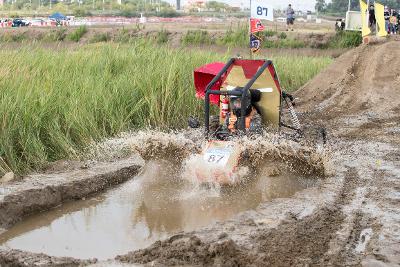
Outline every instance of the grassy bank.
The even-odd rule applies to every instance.
[[[338,32],[325,40],[326,41],[317,41],[319,37],[316,35],[311,34],[306,38],[298,39],[284,32],[270,31],[270,30],[257,34],[262,40],[261,44],[262,48],[292,48],[290,49],[306,48],[323,49],[350,48],[359,46],[362,42],[361,32]],[[239,27],[233,28],[227,31],[221,36],[213,36],[208,32],[203,30],[187,31],[182,37],[182,44],[187,45],[189,44],[194,45],[208,45],[212,44],[221,45],[229,47],[238,47],[247,48],[249,45],[248,27],[240,26]]]
[[[160,127],[185,127],[188,115],[200,115],[202,110],[202,102],[195,99],[192,76],[192,69],[215,60],[226,60],[226,56],[202,52],[186,52],[140,43],[131,45],[101,44],[88,45],[72,50],[53,50],[28,47],[24,49],[0,51],[1,76],[0,85],[0,114],[1,118],[0,155],[13,170],[21,173],[42,167],[48,162],[73,156],[90,143],[135,127],[155,126]],[[298,88],[310,79],[332,61],[328,58],[278,57],[274,59],[284,87],[290,90]]]
[[[146,32],[139,24],[132,28],[122,28],[105,31],[84,26],[76,27],[60,27],[53,29],[34,29],[36,28],[6,30],[0,33],[0,43],[30,43],[33,41],[44,44],[53,42],[69,42],[86,43],[107,42],[130,43],[140,41],[152,41],[157,44],[171,43],[177,46],[208,46],[213,45],[234,48],[248,48],[249,44],[249,39],[248,28],[241,24],[226,31],[216,32],[212,32],[205,30],[189,30],[185,32],[174,33],[164,29]],[[361,33],[357,32],[339,32],[335,34],[305,34],[290,33],[268,30],[258,34],[262,41],[262,48],[281,48],[296,49],[300,48],[327,49],[336,49],[356,47],[362,43]]]

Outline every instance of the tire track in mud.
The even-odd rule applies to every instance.
[[[256,260],[256,265],[286,266],[301,265],[325,265],[337,258],[337,255],[325,256],[329,249],[329,243],[335,236],[345,218],[345,216],[342,210],[343,206],[349,203],[354,194],[354,191],[358,177],[356,169],[352,168],[346,172],[343,186],[334,203],[333,204],[322,208],[308,217],[298,221],[294,217],[293,222],[288,223],[259,236],[260,245],[258,249],[263,255]]]
[[[372,186],[366,196],[365,211],[374,219],[369,226],[373,229],[373,234],[365,252],[365,256],[362,260],[363,265],[373,266],[385,264],[392,266],[399,266],[400,262],[400,244],[399,240],[400,236],[400,215],[399,211],[400,203],[400,176],[398,170],[397,152],[388,153],[392,156],[385,159],[386,163],[394,163],[394,169],[390,167],[374,171]]]
[[[274,229],[260,230],[248,237],[253,245],[252,250],[239,245],[221,234],[220,238],[225,240],[205,241],[194,235],[189,234],[175,236],[165,241],[159,241],[148,248],[115,258],[121,262],[146,264],[151,263],[157,266],[189,265],[240,266],[283,266],[306,265],[324,265],[335,262],[340,255],[334,255],[326,256],[330,248],[330,241],[335,238],[336,234],[344,220],[343,206],[350,203],[357,185],[358,174],[356,168],[351,168],[346,172],[343,185],[333,204],[325,206],[312,214],[301,219],[292,214],[290,218]]]
[[[367,245],[368,241],[365,234],[362,234],[363,230],[367,228],[372,224],[372,220],[365,214],[361,210],[357,210],[356,212],[352,214],[350,222],[347,224],[351,227],[348,230],[348,234],[344,240],[341,240],[342,242],[339,247],[340,249],[335,254],[329,255],[330,259],[329,264],[336,266],[357,266],[361,264],[361,255],[356,251],[358,246],[363,245]]]

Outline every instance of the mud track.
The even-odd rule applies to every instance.
[[[399,113],[400,99],[396,97],[400,91],[400,48],[396,41],[382,44],[360,47],[341,56],[335,63],[296,93],[303,117],[310,123],[317,123],[326,127],[329,135],[329,147],[332,155],[330,162],[335,172],[319,186],[299,192],[292,198],[278,199],[262,204],[255,210],[245,212],[228,221],[217,223],[198,231],[178,233],[166,240],[158,241],[148,248],[119,256],[109,262],[97,263],[103,266],[118,264],[142,264],[152,266],[333,266],[400,266],[400,136]],[[56,258],[17,251],[0,251],[0,265],[25,266],[34,264],[40,266],[68,266],[89,265],[95,262]]]
[[[378,45],[363,46],[348,52],[339,58],[334,64],[297,92],[303,117],[311,124],[317,123],[327,128],[330,138],[330,147],[333,152],[332,163],[336,172],[320,188],[298,193],[293,199],[283,199],[262,205],[257,210],[240,215],[237,219],[219,224],[201,231],[174,236],[168,240],[158,242],[149,248],[118,257],[121,262],[149,264],[158,266],[169,265],[265,266],[398,266],[400,262],[400,215],[398,211],[400,207],[399,134],[399,113],[400,100],[396,96],[400,91],[400,49],[397,42],[393,41]]]

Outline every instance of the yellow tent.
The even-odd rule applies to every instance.
[[[367,3],[366,3],[362,0],[360,0],[361,13],[362,25],[362,35],[363,37],[368,36],[371,32],[370,28],[368,27],[369,21],[367,16],[368,14],[368,7]]]
[[[379,30],[378,30],[377,34],[379,37],[383,37],[387,36],[388,33],[387,33],[385,25],[384,12],[384,7],[383,5],[376,2],[375,3],[375,15],[378,27]]]

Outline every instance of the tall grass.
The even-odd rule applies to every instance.
[[[355,31],[341,31],[336,33],[336,35],[332,37],[327,45],[328,48],[348,48],[355,47],[359,46],[362,42],[362,37],[361,32]]]
[[[289,92],[293,91],[299,88],[305,84],[323,70],[327,66],[332,62],[332,59],[325,57],[303,57],[279,56],[272,59],[277,70],[281,83],[283,89]]]
[[[52,42],[59,42],[64,40],[66,36],[66,33],[67,29],[62,27],[57,29],[49,31],[48,33],[44,35],[43,40],[43,41]]]
[[[211,37],[208,32],[209,31],[199,30],[189,30],[182,36],[181,41],[183,45],[208,45],[213,43],[213,41]]]
[[[300,40],[292,39],[281,39],[273,41],[268,40],[264,40],[262,43],[262,47],[267,48],[292,48],[290,49],[304,48],[307,46],[305,42]]]
[[[27,39],[28,39],[26,34],[22,32],[17,32],[15,33],[11,32],[4,32],[0,37],[0,42],[21,42]]]
[[[164,44],[168,42],[169,40],[169,32],[167,30],[163,29],[161,31],[157,32],[155,39],[157,44]]]
[[[234,29],[230,29],[221,37],[217,40],[217,44],[221,45],[225,45],[231,47],[248,47],[249,45],[249,35],[248,31],[249,31],[248,27],[247,27],[243,25],[239,25],[238,28]]]
[[[72,41],[79,42],[80,40],[87,32],[88,31],[86,26],[85,25],[81,25],[83,26],[79,26],[76,30],[75,29],[72,33],[68,34],[67,38]]]
[[[120,45],[103,43],[89,45],[73,50],[62,50],[56,51],[37,48],[30,48],[19,50],[0,50],[1,77],[0,82],[0,157],[4,159],[4,163],[17,172],[22,173],[42,167],[48,162],[77,155],[79,151],[90,143],[132,128],[149,126],[166,127],[185,127],[188,115],[201,115],[203,103],[194,97],[192,70],[203,64],[219,60],[226,61],[226,57],[212,53],[179,51],[142,43],[127,45]],[[331,61],[327,58],[302,58],[276,57],[275,61],[284,87],[291,90],[297,88],[306,82]]]
[[[104,33],[97,33],[91,37],[89,41],[90,43],[107,42],[111,40],[111,36],[110,33],[106,32]]]

